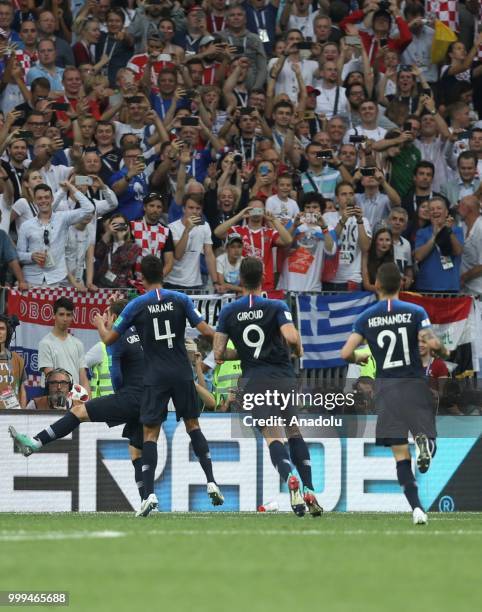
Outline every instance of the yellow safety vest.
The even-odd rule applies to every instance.
[[[226,361],[222,364],[216,366],[213,375],[212,388],[215,401],[215,409],[217,409],[223,401],[225,401],[231,389],[236,389],[238,380],[242,373],[240,360],[235,361]],[[234,346],[230,340],[227,346],[234,350]]]
[[[110,358],[107,352],[105,344],[102,343],[103,358],[101,363],[95,365],[92,369],[93,373],[92,386],[92,396],[95,398],[113,394],[113,390],[109,366]]]

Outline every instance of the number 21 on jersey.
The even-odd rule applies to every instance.
[[[382,349],[386,349],[386,353],[383,368],[388,369],[405,366],[409,366],[411,362],[410,357],[407,329],[406,327],[401,327],[397,330],[401,339],[402,345],[403,359],[393,360],[393,356],[397,345],[397,334],[393,331],[389,330],[385,330],[379,333],[377,337],[377,344]]]

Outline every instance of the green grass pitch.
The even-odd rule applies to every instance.
[[[154,513],[146,519],[136,519],[130,514],[0,514],[0,590],[70,591],[70,606],[66,610],[84,612],[134,612],[145,609],[172,612],[290,612],[320,610],[325,612],[472,611],[479,609],[482,598],[481,564],[482,534],[482,515],[474,513],[434,514],[428,526],[412,526],[410,514],[328,513],[319,519],[283,514],[213,513],[198,514]],[[45,609],[29,606],[21,610]]]

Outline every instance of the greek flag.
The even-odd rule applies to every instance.
[[[356,292],[347,294],[325,295],[297,295],[297,304],[299,328],[304,351],[304,356],[301,361],[301,368],[305,369],[316,368],[325,368],[342,366],[346,364],[340,357],[340,351],[352,330],[353,323],[359,314],[376,301],[375,294],[368,292]]]

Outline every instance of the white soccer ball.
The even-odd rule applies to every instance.
[[[73,400],[77,400],[79,401],[86,402],[89,398],[88,392],[86,390],[82,385],[78,384],[74,384],[72,389],[69,393],[69,398]]]

